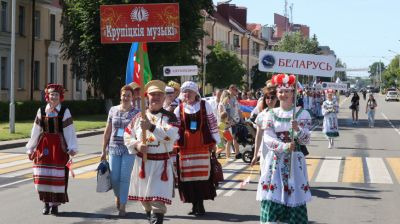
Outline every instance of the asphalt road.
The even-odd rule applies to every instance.
[[[310,183],[312,188],[313,200],[308,205],[309,223],[397,223],[400,218],[398,207],[400,196],[399,182],[400,178],[400,117],[399,112],[400,102],[384,102],[384,96],[379,96],[375,128],[368,128],[365,110],[365,101],[361,99],[360,121],[357,125],[352,125],[349,107],[350,98],[342,98],[339,116],[340,136],[335,142],[335,148],[327,149],[328,142],[322,135],[320,126],[316,126],[312,134],[312,142],[309,148],[310,154],[307,159]],[[30,163],[23,154],[25,150],[21,148],[10,149],[0,151],[0,223],[147,223],[141,207],[138,203],[130,202],[127,207],[128,215],[125,219],[118,218],[112,193],[95,193],[96,178],[94,170],[99,160],[101,135],[79,139],[80,153],[74,160],[75,179],[70,178],[69,187],[70,203],[61,206],[59,217],[41,215],[42,204],[39,200],[31,179]],[[180,203],[179,197],[174,199],[172,205],[168,207],[165,223],[238,223],[259,223],[259,203],[255,199],[255,190],[258,178],[257,167],[253,170],[246,164],[239,160],[232,162],[221,160],[224,165],[224,175],[226,180],[220,188],[216,199],[205,203],[207,214],[202,217],[194,217],[187,215],[192,205]],[[250,175],[252,182],[240,188],[240,182]]]

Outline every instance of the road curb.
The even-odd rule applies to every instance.
[[[22,147],[26,145],[29,140],[30,139],[25,139],[21,140],[14,140],[7,142],[8,141],[4,141],[4,143],[0,142],[0,150],[11,149],[11,148]],[[88,131],[83,131],[77,134],[78,139],[79,138],[88,137],[96,135],[103,134],[104,133],[104,129],[96,129],[98,130]]]

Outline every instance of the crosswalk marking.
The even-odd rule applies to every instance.
[[[18,166],[13,169],[10,166],[9,170],[6,170],[9,172],[3,172],[3,170],[0,170],[0,178],[3,177],[16,177],[20,176],[27,177],[31,177],[32,175],[32,161],[28,161],[30,162],[28,163],[23,166]],[[99,155],[95,155],[91,154],[87,155],[83,154],[79,154],[72,160],[75,162],[77,162],[85,160],[96,157],[99,157]],[[1,161],[0,164],[1,166]]]
[[[316,157],[308,157],[306,160],[307,168],[308,178],[310,181],[313,177],[318,164],[319,164],[320,158]]]
[[[344,169],[343,174],[342,182],[349,183],[364,183],[364,176],[362,159],[359,157],[346,157]]]
[[[400,183],[400,158],[387,158],[387,160],[392,169],[392,170],[395,175],[397,179],[397,182]]]
[[[28,155],[14,154],[8,154],[10,155],[0,156],[0,163],[6,163],[15,161],[23,159],[28,158]]]
[[[367,156],[366,161],[368,168],[368,172],[369,180],[366,181],[369,183],[376,183],[387,184],[391,184],[393,183],[391,179],[390,175],[382,158],[368,158]]]
[[[324,183],[328,182],[335,183],[360,183],[383,184],[400,184],[400,157],[373,158],[371,157],[356,157],[352,156],[342,157],[332,157],[308,156],[306,159],[308,175],[310,182],[319,183]],[[218,159],[223,166],[224,176],[225,180],[217,191],[219,196],[230,196],[241,188],[240,183],[244,180],[252,173],[251,178],[251,182],[257,182],[259,178],[259,167],[254,165],[253,172],[249,164],[245,163],[240,160],[231,161],[223,159]],[[4,153],[0,153],[0,178],[11,178],[16,177],[24,179],[32,177],[32,161],[28,160],[26,154]],[[74,163],[73,166],[76,179],[87,179],[96,178],[96,169],[100,160],[100,154],[79,154],[73,158]]]
[[[316,179],[316,182],[338,182],[339,176],[339,171],[341,163],[342,158],[340,157],[325,157],[322,163],[320,170]]]

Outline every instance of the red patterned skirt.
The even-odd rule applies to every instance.
[[[38,145],[34,154],[33,177],[36,190],[38,191],[40,200],[47,203],[51,202],[54,203],[64,203],[69,201],[67,191],[69,170],[66,166],[70,156],[65,151],[65,144],[62,133],[55,134],[51,133],[43,133],[40,138]]]

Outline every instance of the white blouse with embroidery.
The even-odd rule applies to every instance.
[[[67,147],[68,151],[73,151],[77,153],[78,153],[78,146],[76,133],[75,128],[73,124],[71,124],[66,127],[63,128],[63,133]],[[35,122],[34,122],[31,133],[31,137],[27,144],[26,145],[28,155],[32,153],[36,150],[36,146],[38,145],[39,138],[43,131],[41,126]],[[68,108],[67,108],[64,113],[63,122],[70,118],[71,118],[71,114]],[[38,109],[36,117],[38,118],[35,118],[41,120],[41,113],[40,109]],[[50,106],[48,103],[45,108],[46,112],[46,115],[49,116],[50,115],[47,111],[49,110]],[[60,111],[61,107],[61,103],[56,107],[57,111]],[[57,116],[57,114],[54,115]]]
[[[218,145],[221,141],[220,136],[218,131],[217,120],[213,112],[213,110],[210,104],[206,101],[205,100],[206,113],[208,125],[210,129],[210,132],[213,138],[216,142]],[[184,113],[188,114],[192,114],[197,113],[200,109],[200,100],[193,105],[188,104],[184,103],[183,105],[184,111]],[[181,121],[179,108],[179,104],[177,108],[175,108],[174,112],[178,120],[178,123],[182,122]]]

